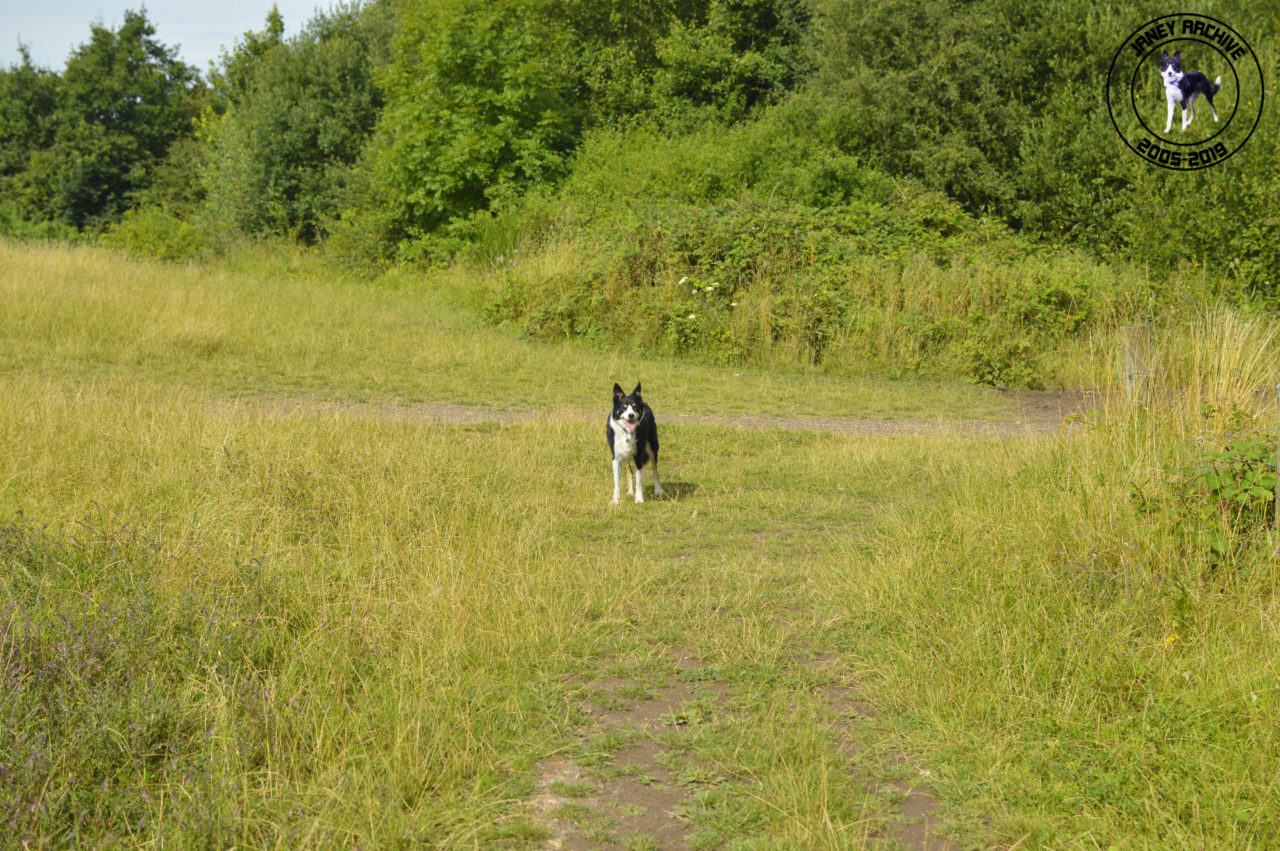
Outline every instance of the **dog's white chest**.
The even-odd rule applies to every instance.
[[[610,427],[614,434],[613,449],[615,457],[630,459],[636,454],[637,444],[635,432],[627,429],[615,420],[610,419]]]

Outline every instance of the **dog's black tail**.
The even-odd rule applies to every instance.
[[[1210,96],[1217,94],[1221,87],[1221,82],[1222,78],[1219,75],[1215,80]]]

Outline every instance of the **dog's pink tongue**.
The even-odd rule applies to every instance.
[[[629,430],[635,430],[638,424],[634,422],[625,422],[624,425]]]

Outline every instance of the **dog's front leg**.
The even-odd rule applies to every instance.
[[[613,468],[613,477],[614,487],[613,491],[612,504],[618,504],[620,499],[620,482],[622,466],[624,462],[619,457],[614,457],[612,466]],[[630,474],[628,470],[628,482],[630,485]],[[628,492],[631,491],[629,486]]]
[[[1175,101],[1171,98],[1167,97],[1167,118],[1166,127],[1164,131],[1166,133],[1170,132],[1175,109]]]

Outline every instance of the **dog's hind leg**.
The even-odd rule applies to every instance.
[[[643,487],[642,483],[643,479],[643,473],[641,468],[637,467],[635,471],[635,503],[644,503],[643,492]]]
[[[656,454],[652,462],[652,471],[654,483],[654,496],[659,497],[664,496],[664,492],[660,484],[657,469],[657,460]]]

